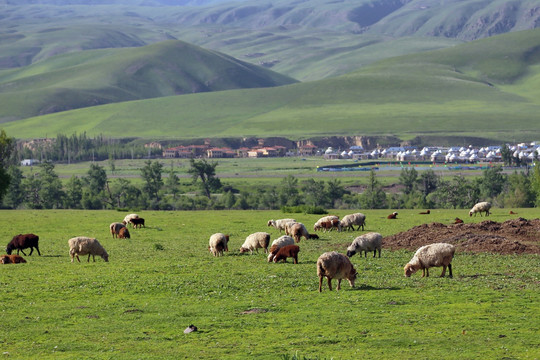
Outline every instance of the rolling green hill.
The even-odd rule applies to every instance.
[[[171,40],[141,47],[87,51],[65,54],[50,58],[32,65],[0,73],[0,103],[5,104],[0,109],[0,119],[16,119],[79,108],[109,103],[199,92],[218,91],[233,89],[276,86],[295,82],[295,80],[263,68],[239,61],[226,55],[200,48],[180,41]]]
[[[134,136],[152,138],[183,138],[253,136],[283,136],[293,138],[329,135],[397,135],[406,140],[418,135],[473,136],[501,140],[539,140],[538,114],[540,110],[539,84],[540,76],[540,29],[502,35],[457,46],[452,48],[388,59],[339,77],[304,83],[264,89],[237,90],[178,96],[100,106],[27,119],[3,124],[6,131],[12,136],[24,138],[85,131],[89,134],[105,133],[120,137]]]
[[[343,74],[384,58],[447,47],[462,42],[509,32],[535,28],[540,24],[539,0],[455,0],[427,2],[423,0],[309,0],[292,2],[288,0],[259,1],[251,0],[229,2],[219,1],[146,1],[94,0],[91,6],[80,5],[82,1],[41,0],[12,2],[0,8],[0,69],[28,65],[61,53],[93,49],[139,46],[174,38],[224,53],[245,61],[270,67],[275,71],[303,81],[310,81]]]

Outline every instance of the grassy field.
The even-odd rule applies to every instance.
[[[250,358],[273,359],[298,357],[310,359],[348,359],[371,358],[406,359],[429,358],[540,359],[539,323],[540,309],[540,273],[537,256],[457,253],[453,262],[454,278],[437,278],[438,269],[432,271],[432,277],[423,279],[417,274],[405,279],[401,269],[413,254],[408,251],[383,251],[381,258],[363,258],[356,256],[351,259],[359,273],[354,290],[345,282],[341,291],[317,291],[316,260],[322,252],[334,250],[342,252],[358,233],[322,233],[319,240],[301,241],[298,265],[267,263],[265,254],[240,255],[237,250],[247,235],[256,231],[269,231],[275,239],[279,232],[266,226],[267,219],[290,216],[276,211],[159,212],[145,211],[138,214],[146,219],[147,228],[132,230],[130,240],[111,239],[107,224],[123,219],[125,213],[113,211],[0,211],[3,223],[0,235],[6,245],[14,234],[32,232],[39,235],[42,256],[26,256],[28,264],[0,266],[0,283],[4,290],[0,304],[0,348],[5,357],[20,359],[70,359],[77,358],[116,359],[199,358],[203,359]],[[69,263],[67,239],[79,235],[97,237],[109,253],[111,262]],[[367,231],[377,231],[386,236],[425,222],[415,211],[400,210],[400,219],[390,222],[384,218],[388,211],[367,211]],[[231,234],[230,253],[216,259],[207,250],[209,236],[217,231]],[[466,217],[466,210],[433,210],[429,220],[449,223],[457,216]],[[319,216],[295,214],[296,218],[310,227]],[[491,220],[503,221],[509,218],[505,210],[494,209]],[[520,217],[538,218],[537,209],[519,209]],[[200,330],[187,335],[182,332],[191,323]]]

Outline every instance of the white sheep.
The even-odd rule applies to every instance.
[[[216,233],[212,235],[211,236],[209,240],[209,246],[208,248],[211,253],[215,256],[222,256],[224,251],[228,251],[228,249],[229,235],[227,235],[220,233]]]
[[[307,240],[311,237],[305,226],[303,223],[292,223],[292,225],[291,226],[289,222],[288,232],[288,236],[289,235],[294,238],[297,243],[300,242],[302,236],[303,237]]]
[[[288,245],[294,245],[295,243],[294,239],[290,236],[286,235],[284,235],[274,240],[271,245],[268,257],[268,262],[272,262],[273,259],[276,254],[280,248],[285,246]]]
[[[475,204],[471,210],[469,211],[469,215],[472,216],[474,214],[476,217],[476,213],[480,213],[481,217],[482,216],[482,212],[485,212],[488,217],[490,213],[491,203],[487,202],[478,202],[480,203]]]
[[[331,280],[337,278],[338,282],[337,290],[340,290],[341,279],[347,279],[352,287],[354,287],[354,283],[357,276],[357,272],[347,256],[333,251],[335,252],[326,252],[319,257],[317,261],[317,274],[319,278],[319,292],[322,292],[322,285],[323,277],[327,277],[329,290],[332,290]]]
[[[405,276],[409,277],[418,270],[423,269],[423,276],[429,277],[429,273],[428,269],[431,267],[443,267],[441,277],[445,276],[447,266],[449,271],[449,277],[452,277],[452,269],[451,262],[454,256],[455,248],[453,245],[445,243],[436,243],[428,245],[419,248],[411,260],[404,267]]]
[[[88,255],[88,263],[92,254],[94,263],[96,254],[97,255],[104,259],[105,262],[108,262],[108,255],[106,251],[97,239],[86,237],[80,236],[69,239],[68,242],[70,249],[71,262],[74,262],[74,258],[75,256],[80,263],[79,255]]]
[[[283,230],[285,230],[286,224],[289,222],[297,222],[295,221],[297,220],[288,218],[289,219],[283,219],[273,220],[273,219],[268,221],[267,226],[272,226],[281,232]]]
[[[350,229],[354,231],[354,225],[358,225],[357,232],[362,226],[362,231],[364,231],[364,228],[366,216],[362,213],[355,213],[353,214],[346,215],[341,219],[340,224],[342,229],[345,228]]]
[[[270,240],[270,234],[265,232],[255,232],[257,233],[250,234],[245,240],[244,244],[240,248],[240,253],[250,251],[252,255],[254,248],[258,253],[258,248],[263,248],[266,254],[268,251],[268,247]]]
[[[139,218],[139,215],[134,213],[133,214],[129,214],[125,216],[124,220],[121,222],[125,225],[129,224],[133,218]]]
[[[319,219],[314,225],[314,231],[321,230],[322,228],[325,232],[327,231],[331,231],[334,227],[338,229],[338,231],[341,231],[341,225],[339,219],[339,217],[334,215],[329,215]]]
[[[364,250],[366,258],[368,251],[373,251],[374,255],[375,258],[377,250],[380,258],[381,254],[382,242],[382,236],[380,233],[370,232],[372,233],[367,233],[355,238],[351,244],[347,249],[347,256],[350,257],[357,253],[361,255]]]

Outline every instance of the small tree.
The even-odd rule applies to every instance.
[[[208,199],[211,199],[211,192],[221,189],[222,185],[219,178],[217,178],[215,170],[218,164],[217,162],[209,163],[204,159],[199,161],[193,160],[195,159],[190,159],[190,164],[192,166],[188,169],[188,173],[192,175],[193,181],[195,184],[200,178],[201,188]]]
[[[145,162],[145,166],[141,170],[142,177],[145,182],[143,189],[148,195],[150,199],[154,200],[159,201],[159,192],[163,184],[162,175],[162,171],[163,165],[157,161],[153,162],[149,160]]]
[[[415,190],[418,179],[418,172],[413,168],[409,169],[405,168],[403,168],[400,175],[399,179],[399,183],[403,185],[404,187],[404,192],[405,194],[409,194],[413,192]]]
[[[372,169],[370,172],[370,176],[368,182],[368,187],[360,197],[360,202],[364,208],[371,209],[377,209],[386,207],[386,195],[376,177],[375,171]]]

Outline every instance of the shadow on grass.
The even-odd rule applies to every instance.
[[[351,289],[352,291],[356,291],[375,290],[401,290],[401,288],[397,287],[375,287],[363,284],[364,285],[356,286],[356,287]]]

